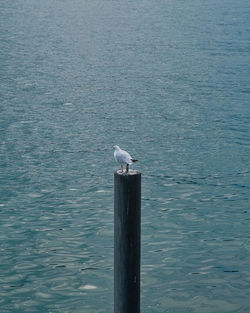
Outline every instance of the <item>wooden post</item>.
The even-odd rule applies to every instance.
[[[119,171],[114,173],[114,313],[140,313],[140,279],[141,231],[141,173],[137,171],[131,170],[128,173]]]

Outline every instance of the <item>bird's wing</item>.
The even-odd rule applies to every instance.
[[[129,164],[133,163],[132,162],[132,158],[129,153],[123,150],[121,152],[121,156],[122,162]]]

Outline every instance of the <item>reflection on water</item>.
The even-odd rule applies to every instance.
[[[250,276],[249,265],[250,248],[249,223],[250,218],[249,201],[250,168],[249,159],[250,120],[249,101],[249,6],[246,0],[235,3],[209,1],[205,4],[198,0],[188,4],[182,1],[152,2],[144,0],[140,3],[114,1],[70,1],[34,3],[30,0],[3,2],[0,12],[1,20],[2,53],[0,76],[1,82],[0,131],[0,311],[5,313],[38,312],[66,313],[89,312],[113,312],[113,172],[117,166],[113,159],[113,145],[118,144],[140,160],[134,167],[143,172],[142,210],[142,312],[177,312],[181,313],[248,312]]]

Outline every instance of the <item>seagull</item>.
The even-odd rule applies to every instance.
[[[127,151],[123,150],[117,145],[116,145],[113,147],[115,151],[114,152],[114,157],[117,162],[121,164],[121,171],[123,174],[123,164],[126,164],[126,172],[130,171],[129,170],[129,165],[133,163],[139,161],[134,159],[133,159]]]

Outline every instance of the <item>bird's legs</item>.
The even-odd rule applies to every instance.
[[[126,165],[126,170],[127,174],[129,170],[129,165],[127,163]]]
[[[123,174],[123,164],[121,164],[121,171]]]

